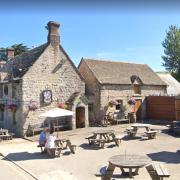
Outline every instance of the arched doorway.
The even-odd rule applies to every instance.
[[[85,108],[83,107],[77,107],[76,110],[76,128],[84,128],[85,126]]]

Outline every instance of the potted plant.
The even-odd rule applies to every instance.
[[[60,103],[59,105],[58,103],[58,108],[65,109],[67,108],[67,105],[64,103]]]
[[[13,104],[9,104],[8,106],[8,110],[12,112],[16,111],[18,107],[17,104],[11,103]]]
[[[131,105],[135,105],[136,101],[136,100],[132,98],[128,100],[128,104]]]

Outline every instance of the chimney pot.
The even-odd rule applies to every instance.
[[[59,29],[60,24],[56,22],[52,21],[49,21],[47,25],[48,33],[48,43],[50,43],[54,46],[59,46],[60,42],[60,38]]]
[[[7,56],[8,61],[9,60],[14,58],[14,49],[12,48],[7,48],[6,52]]]

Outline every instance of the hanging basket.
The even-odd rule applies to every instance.
[[[17,104],[9,104],[8,106],[8,110],[11,112],[15,112],[16,111],[18,107]]]
[[[67,105],[64,103],[60,103],[59,105],[58,103],[58,108],[65,109],[67,108]]]
[[[129,101],[128,99],[128,104],[131,105],[135,105],[136,104],[136,100],[132,99],[130,99]]]

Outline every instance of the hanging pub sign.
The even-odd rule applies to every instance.
[[[46,104],[50,104],[52,101],[52,91],[50,90],[44,90],[42,93],[43,99],[43,103]]]

